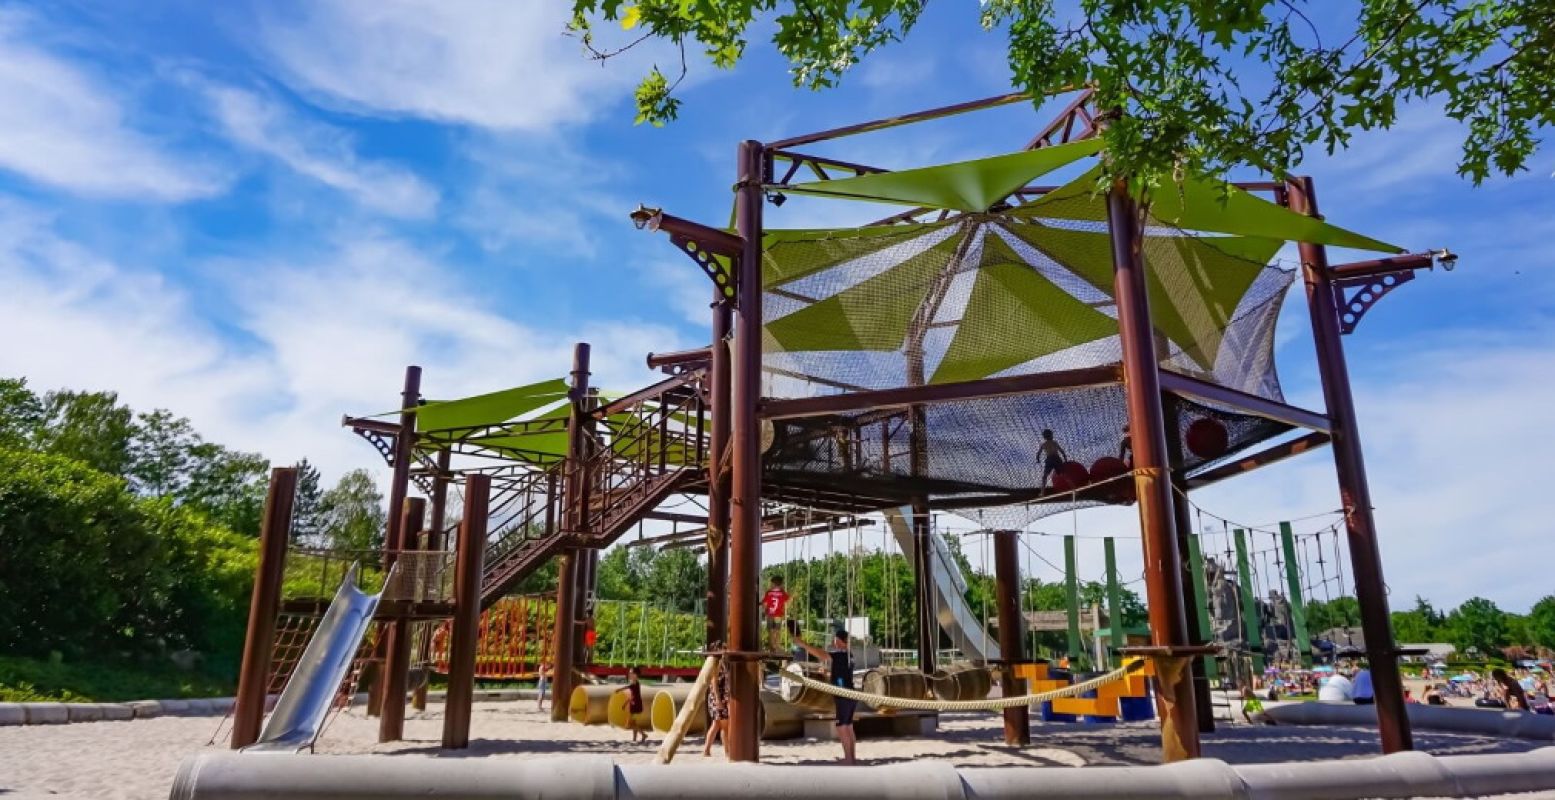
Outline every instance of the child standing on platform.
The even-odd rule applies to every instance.
[[[763,598],[762,604],[766,619],[766,627],[769,651],[778,652],[783,648],[782,635],[787,604],[791,596],[784,590],[784,582],[782,576],[773,576],[768,590]]]

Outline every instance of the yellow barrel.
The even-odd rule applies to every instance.
[[[581,685],[574,689],[569,700],[569,719],[586,725],[601,724],[608,722],[608,704],[612,694],[622,686],[619,685]]]
[[[863,691],[873,694],[912,699],[925,699],[929,698],[928,685],[928,677],[914,668],[878,667],[865,673],[862,684]],[[886,705],[882,705],[875,709],[883,713],[892,713],[898,709]]]
[[[689,698],[689,684],[686,692],[663,691],[656,693],[651,703],[644,702],[649,708],[650,721],[654,730],[660,733],[667,733],[671,728],[681,709]],[[707,708],[705,694],[703,699],[699,701],[686,731],[687,735],[703,733],[707,726]]]
[[[758,723],[760,738],[770,740],[799,738],[803,735],[804,727],[805,709],[787,702],[775,692],[763,689],[759,695],[761,707]]]
[[[691,684],[642,684],[643,711],[636,715],[636,726],[638,730],[648,730],[652,724],[652,710],[659,695],[673,695],[682,700],[690,694]],[[607,720],[612,727],[625,729],[627,725],[629,696],[624,692],[610,696],[607,709]]]
[[[834,704],[831,696],[821,691],[799,683],[784,681],[782,685],[782,697],[784,701],[810,711],[833,712]],[[785,667],[786,672],[826,683],[829,678],[829,670],[821,665],[801,662],[792,662]]]

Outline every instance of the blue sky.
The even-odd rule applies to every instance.
[[[794,90],[771,47],[758,43],[738,70],[723,74],[693,61],[681,120],[661,129],[632,125],[631,87],[649,62],[674,63],[669,50],[645,46],[606,66],[589,62],[562,32],[565,2],[308,2],[0,4],[0,333],[0,373],[27,376],[35,386],[116,389],[135,407],[163,406],[190,417],[210,438],[287,462],[308,455],[332,475],[359,465],[379,469],[374,452],[337,428],[339,415],[391,409],[403,364],[423,364],[429,396],[453,396],[562,374],[573,340],[593,342],[598,383],[628,387],[644,379],[643,353],[692,346],[705,340],[706,285],[661,239],[633,231],[625,214],[640,201],[713,222],[727,220],[735,145],[1007,91],[1002,36],[979,29],[974,7],[936,3],[908,42],[879,53],[828,94]],[[1555,238],[1555,152],[1545,146],[1527,173],[1474,187],[1453,175],[1461,133],[1429,106],[1406,106],[1395,132],[1358,135],[1347,152],[1308,159],[1329,219],[1415,250],[1447,246],[1462,254],[1457,272],[1428,274],[1383,301],[1348,342],[1393,598],[1407,603],[1416,592],[1444,605],[1481,593],[1519,611],[1547,592],[1555,502],[1541,477],[1555,436],[1543,419],[1555,389],[1555,318],[1548,242]],[[1015,150],[1047,115],[1023,105],[842,142],[826,152],[895,168]],[[1320,453],[1200,494],[1201,505],[1229,518],[1259,523],[1337,508],[1329,457]],[[1281,318],[1281,376],[1294,403],[1319,407],[1299,293]],[[1133,510],[1122,508],[1039,522],[1044,531],[1134,536]],[[849,224],[875,212],[797,201],[769,212],[772,225]],[[1137,548],[1122,546],[1124,572],[1138,573]],[[1100,543],[1090,542],[1081,557],[1099,573]],[[1056,560],[1060,543],[1042,538],[1037,545]]]

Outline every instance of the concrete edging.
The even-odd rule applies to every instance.
[[[1555,717],[1524,712],[1406,704],[1411,727],[1426,730],[1528,739],[1538,741],[1555,741]],[[1376,726],[1376,707],[1315,702],[1281,704],[1267,709],[1269,716],[1280,724],[1370,726]]]
[[[58,702],[0,703],[0,727],[26,725],[60,724],[145,719],[167,716],[218,716],[230,713],[235,702],[234,697],[142,700],[119,703],[68,703]],[[477,690],[474,695],[475,702],[508,702],[535,699],[535,690],[531,689]],[[441,703],[445,701],[445,691],[428,693],[428,703]],[[353,696],[353,704],[366,702],[367,694]],[[267,705],[273,705],[277,697],[271,696]]]
[[[1523,753],[1435,757],[1417,752],[1343,761],[1235,765],[1211,758],[1158,766],[959,768],[933,761],[843,769],[832,766],[783,766],[748,764],[692,764],[668,766],[614,763],[605,757],[524,760],[404,759],[381,755],[335,756],[266,754],[263,758],[235,753],[204,753],[184,759],[170,793],[171,800],[247,800],[260,796],[307,800],[360,800],[401,797],[477,800],[524,797],[570,800],[798,800],[813,797],[820,786],[832,800],[858,800],[887,796],[897,800],[1090,800],[1121,797],[1149,800],[1216,798],[1222,800],[1284,800],[1478,796],[1555,789],[1555,746]]]

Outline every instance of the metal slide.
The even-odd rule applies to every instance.
[[[931,559],[933,584],[936,595],[937,615],[940,627],[951,639],[957,649],[971,659],[990,661],[1000,659],[1000,652],[996,636],[989,634],[965,600],[966,584],[941,535],[934,533],[930,538],[933,548]],[[897,508],[884,511],[887,523],[904,553],[912,554],[914,546],[910,507]]]
[[[313,745],[371,623],[383,592],[369,596],[356,587],[357,566],[353,565],[347,572],[333,600],[320,622],[285,687],[257,742],[245,748],[244,752],[295,752]],[[386,587],[392,578],[392,573],[385,580]]]

